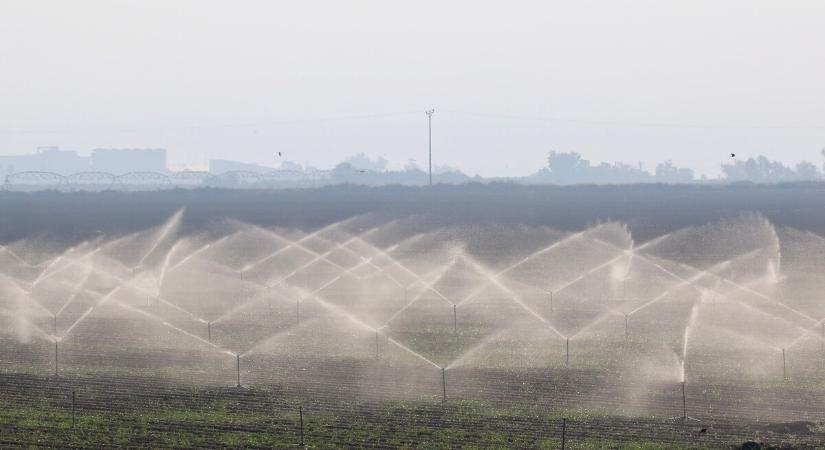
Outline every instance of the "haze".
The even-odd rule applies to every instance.
[[[825,30],[825,3],[814,1],[743,1],[668,2],[632,1],[520,2],[352,2],[296,1],[283,2],[127,1],[41,2],[5,1],[0,4],[0,154],[27,153],[44,144],[85,152],[96,147],[167,147],[172,167],[204,168],[207,158],[228,158],[275,166],[278,150],[287,159],[326,168],[357,152],[386,157],[397,168],[412,160],[426,166],[426,108],[434,108],[434,162],[487,176],[527,175],[544,166],[550,150],[579,152],[592,161],[642,162],[647,169],[664,159],[714,177],[731,151],[745,157],[761,154],[789,163],[805,159],[821,165],[825,134]],[[391,113],[407,114],[334,121],[310,120]],[[507,115],[568,119],[572,121],[514,119]],[[502,118],[466,113],[502,114]]]

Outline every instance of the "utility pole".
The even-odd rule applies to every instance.
[[[429,185],[432,186],[432,116],[435,112],[434,108],[424,111],[428,118],[428,147],[429,153],[428,151],[429,157]]]

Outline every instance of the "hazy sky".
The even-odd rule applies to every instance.
[[[94,147],[166,147],[173,167],[204,167],[206,158],[228,158],[276,166],[278,150],[289,160],[325,167],[357,152],[386,157],[398,168],[411,159],[427,164],[427,123],[423,110],[434,107],[434,164],[446,164],[484,175],[526,175],[545,165],[548,150],[577,151],[593,162],[642,162],[647,169],[666,158],[713,176],[732,150],[742,157],[762,154],[791,163],[804,159],[823,165],[820,151],[825,145],[825,1],[757,0],[663,1],[394,1],[114,1],[0,1],[0,154],[30,153],[43,144],[86,152]],[[397,112],[405,114],[332,121],[304,120]]]

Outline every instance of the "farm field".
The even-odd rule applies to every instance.
[[[290,223],[245,221],[228,214],[208,222],[187,222],[188,209],[180,208],[154,224],[116,234],[100,232],[79,240],[39,234],[7,241],[0,248],[0,401],[0,446],[288,447],[301,444],[301,410],[305,446],[317,448],[364,447],[466,447],[559,448],[564,428],[565,448],[737,448],[748,440],[788,448],[819,448],[825,440],[825,303],[820,299],[825,283],[825,237],[798,224],[782,224],[759,211],[730,213],[695,224],[674,224],[636,236],[633,222],[597,218],[584,225],[493,220],[457,223],[442,215],[400,214],[391,211],[355,212],[339,219],[300,227]],[[75,395],[75,420],[72,424],[72,391]]]

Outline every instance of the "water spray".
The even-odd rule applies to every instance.
[[[53,335],[56,336],[57,336],[57,316],[55,313],[53,316]]]
[[[375,332],[375,354],[377,360],[379,357],[379,333],[377,329]]]
[[[297,325],[300,325],[300,300],[296,300],[296,319]]]
[[[206,324],[207,324],[207,340],[211,342],[211,322],[208,321]]]
[[[446,389],[446,375],[445,373],[446,369],[442,367],[441,369],[442,375],[442,403],[446,403],[447,398]]]
[[[550,299],[549,297],[550,303],[550,312],[552,315],[553,311],[553,293],[552,289],[549,293],[550,295]]]
[[[683,415],[680,417],[676,417],[670,420],[680,420],[685,421],[690,420],[700,422],[700,420],[696,418],[687,415],[686,398],[686,382],[684,377],[681,382],[682,404]]]
[[[566,366],[569,365],[569,338],[566,338],[565,343],[565,364]]]
[[[783,348],[781,349],[782,355],[783,375],[783,380],[787,380],[786,364],[786,360],[785,349]]]

